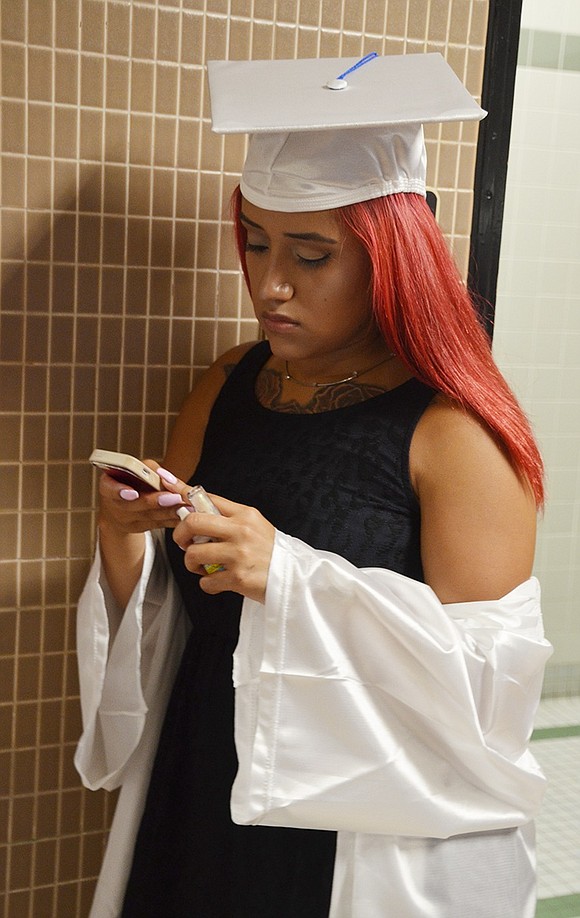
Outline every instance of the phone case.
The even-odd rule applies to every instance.
[[[99,449],[95,449],[89,458],[90,462],[95,466],[105,471],[118,481],[139,490],[162,490],[160,478],[155,472],[138,459],[128,454]]]

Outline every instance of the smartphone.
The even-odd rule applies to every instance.
[[[118,481],[139,491],[148,491],[163,490],[160,477],[140,460],[128,454],[99,449],[95,449],[88,460],[96,467],[105,471]]]

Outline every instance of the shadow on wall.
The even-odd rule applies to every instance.
[[[12,348],[7,360],[22,360],[24,365],[60,367],[53,385],[38,387],[34,374],[25,379],[25,412],[37,410],[127,414],[145,410],[160,413],[174,409],[190,383],[178,369],[192,367],[192,324],[181,323],[179,339],[169,342],[169,316],[193,317],[193,265],[196,239],[193,224],[188,224],[189,237],[176,246],[171,221],[159,216],[102,214],[102,209],[124,206],[125,185],[116,184],[124,170],[94,168],[77,196],[70,193],[59,202],[59,212],[51,225],[47,213],[34,213],[26,254],[19,238],[10,257],[18,260],[3,283],[3,300],[12,315]],[[179,380],[170,393],[158,392],[159,373],[145,377],[143,367],[166,370],[171,362],[177,367]],[[163,443],[157,423],[145,432],[145,443],[156,452]],[[81,436],[73,436],[70,457],[73,461],[87,454]],[[135,443],[135,430],[118,432],[105,422],[105,433]],[[23,341],[25,350],[19,353],[19,343]],[[102,433],[95,420],[95,433]]]
[[[76,164],[60,162],[54,214],[51,209],[50,181],[30,211],[7,209],[12,232],[4,241],[0,333],[0,497],[2,512],[0,539],[0,605],[2,611],[0,713],[9,716],[0,758],[0,784],[9,791],[2,810],[10,869],[7,891],[35,886],[33,914],[77,914],[72,903],[80,881],[87,902],[100,861],[115,797],[82,791],[72,762],[81,727],[75,649],[75,607],[93,554],[96,476],[87,459],[95,445],[162,457],[169,425],[194,379],[194,260],[198,239],[193,221],[177,222],[163,212],[154,214],[145,188],[141,197],[127,187],[126,169],[95,165],[83,170],[82,183],[76,192]]]
[[[167,212],[151,216],[151,170],[140,170],[141,187],[128,188],[127,171],[124,167],[94,166],[83,168],[83,184],[75,191],[75,163],[59,163],[59,180],[69,179],[66,190],[59,191],[53,220],[50,213],[50,181],[36,210],[16,213],[19,225],[5,244],[0,335],[0,357],[4,370],[0,403],[6,436],[0,438],[0,461],[34,466],[38,485],[39,464],[46,464],[46,479],[52,479],[51,466],[68,479],[68,487],[48,488],[44,510],[79,510],[93,507],[93,473],[86,460],[95,445],[159,457],[163,454],[170,422],[193,383],[194,260],[197,241],[194,221],[177,222],[171,218],[172,202],[159,195],[159,206]],[[74,555],[88,552],[88,538],[72,520],[76,535]],[[46,487],[35,488],[36,502],[46,492]],[[131,200],[135,211],[125,213]]]

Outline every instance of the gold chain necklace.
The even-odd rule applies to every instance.
[[[303,387],[310,388],[320,388],[344,384],[367,374],[390,360],[395,356],[394,353],[390,353],[387,357],[363,371],[355,371],[350,375],[342,379],[330,382],[319,382],[309,383],[298,379],[290,375],[288,361],[285,361],[285,379],[293,382]]]

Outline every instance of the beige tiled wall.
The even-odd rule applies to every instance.
[[[71,760],[80,728],[73,612],[93,550],[95,483],[86,458],[95,445],[150,456],[162,455],[168,427],[197,374],[224,348],[255,336],[255,327],[233,253],[226,201],[242,166],[243,140],[218,138],[209,131],[204,65],[207,58],[298,57],[441,51],[476,97],[480,92],[487,10],[486,0],[193,0],[2,0],[2,168],[0,364],[0,916],[86,916],[114,801],[105,794],[82,791]],[[440,220],[462,268],[466,265],[477,126],[453,126],[429,130],[430,184],[440,194]]]

